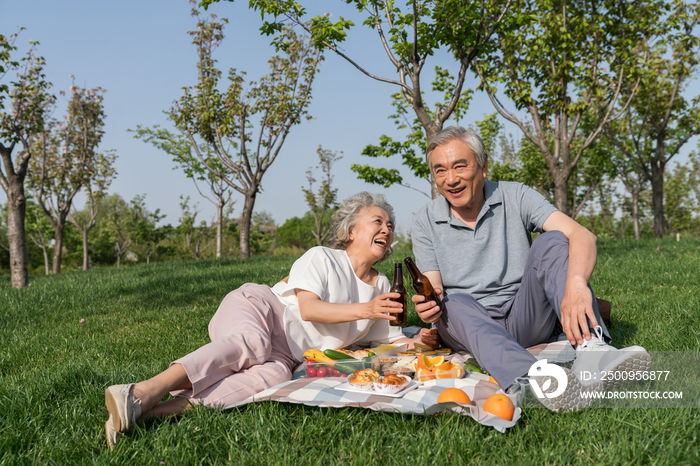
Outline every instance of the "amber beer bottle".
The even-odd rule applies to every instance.
[[[426,297],[426,302],[431,301],[435,301],[440,308],[443,309],[442,301],[434,290],[432,285],[427,277],[421,273],[411,258],[407,256],[404,260],[412,280],[412,285],[417,295],[418,294]]]
[[[395,263],[394,268],[394,274],[392,287],[389,291],[393,293],[399,293],[401,297],[389,300],[400,303],[402,306],[402,312],[394,315],[396,318],[390,322],[390,326],[399,326],[403,327],[407,326],[407,291],[404,285],[403,272],[401,263]]]

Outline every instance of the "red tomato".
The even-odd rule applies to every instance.
[[[330,368],[329,371],[330,376],[335,377],[337,377],[339,372],[333,368]]]
[[[307,376],[310,377],[317,377],[317,369],[313,368],[314,367],[311,367],[307,368]]]
[[[307,368],[313,368],[315,363],[314,361],[310,360],[309,360],[306,362]]]
[[[328,371],[325,367],[321,367],[316,371],[318,377],[325,377],[328,375]]]

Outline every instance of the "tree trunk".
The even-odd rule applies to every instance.
[[[55,241],[53,258],[52,267],[52,274],[58,274],[60,273],[62,253],[63,239],[63,227],[58,221],[54,230],[54,237]]]
[[[240,248],[240,258],[245,259],[250,258],[250,231],[252,214],[256,198],[256,192],[250,195],[246,195],[239,225],[240,231],[239,250]]]
[[[22,288],[28,286],[28,262],[25,223],[26,205],[26,198],[24,194],[24,185],[16,177],[10,176],[8,179],[10,189],[7,195],[8,199],[7,206],[7,220],[11,278],[11,286],[15,288]]]
[[[652,203],[654,218],[654,233],[657,238],[663,238],[665,233],[664,198],[664,176],[665,164],[660,161],[656,162],[652,161],[651,166],[652,172],[651,176],[652,198]]]
[[[635,190],[632,194],[632,211],[633,223],[634,239],[639,241],[640,237],[640,230],[639,225],[640,221],[639,206],[639,202],[640,192]]]
[[[217,259],[222,257],[223,235],[223,213],[224,205],[220,199],[217,209],[217,219],[216,242],[216,257]]]
[[[89,231],[86,227],[85,229],[81,230],[82,236],[83,258],[83,270],[88,270],[89,266],[89,262],[88,241],[88,235]]]
[[[54,224],[55,246],[52,267],[53,274],[59,274],[61,266],[63,242],[64,232],[68,213],[70,208],[70,203],[67,210],[65,209],[59,213]]]
[[[117,253],[117,268],[120,268],[121,262],[122,253],[118,252]]]
[[[423,125],[425,131],[428,144],[434,136],[438,134],[442,129],[443,124],[440,124],[439,128],[434,128],[432,125]],[[431,199],[436,199],[441,195],[438,189],[433,175],[432,170],[430,170]]]
[[[49,261],[47,247],[42,245],[43,246],[39,246],[43,253],[44,262],[45,268],[45,275],[49,275],[50,274],[49,265]]]
[[[554,183],[555,181],[555,194],[554,192],[555,207],[567,216],[571,215],[568,197],[568,179],[563,174],[559,173],[553,173]]]

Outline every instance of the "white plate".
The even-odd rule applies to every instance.
[[[396,393],[391,394],[387,393],[380,393],[373,390],[364,390],[353,387],[350,383],[346,382],[333,388],[340,390],[357,393],[383,396],[392,397],[402,397],[408,392],[418,387],[419,385],[415,380],[411,380],[407,387],[400,391]]]

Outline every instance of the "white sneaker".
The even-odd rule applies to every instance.
[[[539,376],[535,375],[529,375],[529,385],[532,392],[536,399],[545,407],[549,410],[555,412],[568,412],[577,411],[589,407],[592,402],[592,398],[581,395],[584,392],[590,391],[592,387],[584,387],[572,371],[565,367],[558,366],[558,370],[561,381],[565,386],[561,394],[554,396],[559,390],[559,381],[556,376],[550,375]],[[537,387],[532,386],[537,383]]]
[[[626,382],[641,379],[637,371],[645,372],[651,369],[651,359],[649,354],[642,346],[633,346],[617,349],[604,342],[601,326],[597,326],[594,330],[596,335],[576,348],[577,357],[571,368],[573,372],[584,387],[590,387],[596,383],[601,390],[614,388]]]

